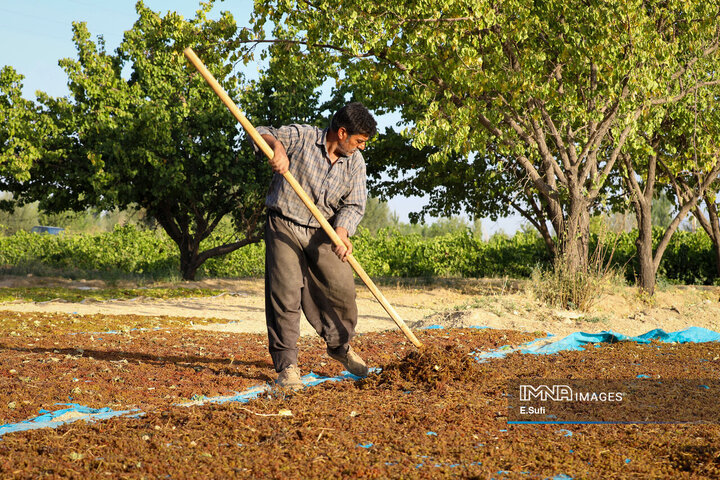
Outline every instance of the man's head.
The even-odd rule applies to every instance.
[[[357,101],[346,105],[337,111],[331,120],[330,130],[337,134],[339,142],[336,152],[340,155],[345,156],[349,156],[357,149],[363,150],[367,141],[375,134],[377,123],[366,107]]]
[[[368,137],[372,137],[375,133],[377,123],[369,111],[362,103],[356,102],[352,102],[339,109],[333,117],[330,128],[337,133],[341,127],[345,128],[349,135],[362,134]]]

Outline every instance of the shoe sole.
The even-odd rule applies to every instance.
[[[301,390],[301,389],[305,388],[305,384],[301,383],[299,384],[295,384],[283,385],[279,383],[275,382],[275,386],[282,389],[287,389],[295,391]]]

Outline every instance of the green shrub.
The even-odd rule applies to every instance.
[[[361,228],[353,240],[356,257],[369,275],[376,277],[496,277],[529,278],[537,268],[548,271],[553,264],[541,238],[533,232],[518,232],[514,236],[496,235],[484,242],[468,230],[432,237],[424,237],[418,234],[401,235],[396,230],[384,229],[373,235]],[[90,235],[38,235],[20,231],[10,236],[0,237],[0,265],[5,272],[53,274],[75,276],[111,278],[131,275],[154,279],[178,278],[179,274],[179,257],[177,247],[163,231],[142,230],[132,226],[115,227],[112,232]],[[678,231],[672,240],[658,271],[659,279],[669,282],[711,284],[717,280],[712,244],[704,231],[694,233]],[[199,270],[199,277],[258,277],[264,275],[264,243],[247,245],[225,256],[209,259]],[[627,281],[634,282],[638,270],[635,246],[637,231],[605,235],[604,242],[614,245],[612,257],[609,250],[603,250],[603,263],[615,270],[624,271]],[[204,241],[202,249],[210,248],[227,240],[232,231],[226,228]],[[590,251],[596,251],[599,237],[592,235],[590,241]],[[656,246],[662,233],[659,229],[653,232]]]
[[[536,264],[548,264],[549,257],[541,239],[534,235],[520,232],[511,238],[496,236],[487,242],[480,240],[469,230],[433,237],[423,237],[418,234],[400,235],[397,230],[383,229],[374,236],[362,229],[353,240],[357,259],[370,276],[422,277],[445,277],[450,276],[473,277],[505,276],[516,277],[528,277]]]
[[[104,273],[148,275],[153,276],[171,275],[177,270],[178,260],[173,243],[165,236],[152,231],[140,230],[134,227],[118,227],[111,232],[94,235],[57,236],[53,235],[41,235],[20,231],[10,237],[0,237],[0,265],[18,270],[34,271],[39,268],[62,271],[70,275],[82,275],[97,276]]]
[[[717,272],[712,241],[703,229],[695,232],[681,231],[675,232],[663,256],[657,273],[658,281],[673,283],[711,285],[716,281]],[[613,267],[625,271],[625,279],[632,284],[639,276],[639,263],[636,250],[637,229],[630,232],[618,234],[607,234],[607,240],[615,244]],[[664,233],[663,229],[656,227],[653,231],[653,252],[656,249]],[[591,236],[591,249],[597,244],[597,236]]]
[[[260,277],[264,276],[264,259],[265,251],[264,242],[254,244],[250,244],[222,257],[217,257],[209,259],[202,265],[199,271],[201,277],[221,278],[244,277]]]

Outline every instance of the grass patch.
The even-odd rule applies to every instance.
[[[86,300],[104,301],[114,299],[124,300],[141,297],[160,299],[182,298],[215,296],[223,292],[220,290],[193,288],[108,288],[88,290],[63,287],[2,287],[0,291],[0,303],[15,301],[40,302],[54,300],[73,302],[79,302]]]
[[[591,315],[593,316],[584,317],[580,317],[579,320],[590,323],[606,323],[609,319],[609,317],[605,315]]]
[[[157,271],[146,273],[129,272],[118,269],[98,270],[69,267],[57,267],[49,266],[38,261],[32,261],[17,265],[0,265],[0,275],[22,276],[31,275],[37,277],[60,277],[72,280],[101,280],[111,285],[120,282],[131,282],[141,284],[155,282],[172,282],[181,280],[180,272],[173,270]]]
[[[194,325],[203,325],[217,323],[227,323],[228,319],[174,317],[168,316],[115,315],[93,314],[89,315],[42,312],[22,312],[0,311],[0,336],[8,336],[35,337],[45,335],[56,335],[69,333],[106,332],[126,333],[135,330],[151,330],[165,328],[184,328]]]

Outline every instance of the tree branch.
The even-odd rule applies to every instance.
[[[610,173],[630,133],[632,125],[639,117],[642,112],[643,111],[639,110],[634,113],[633,121],[623,130],[617,143],[608,160],[602,170],[601,177],[607,177]],[[588,198],[592,198],[598,194],[602,185],[596,185],[588,194]],[[589,164],[586,164],[586,166],[583,170],[581,177],[583,179],[587,177],[589,168]],[[597,156],[597,150],[592,155]]]
[[[635,177],[635,172],[630,158],[628,154],[623,153],[621,156],[626,168],[626,175],[623,176],[632,197],[631,201],[636,204],[636,213],[647,207],[646,199],[643,194],[643,191]],[[638,217],[638,223],[640,223],[640,219]]]
[[[720,44],[720,23],[716,29],[714,41],[710,43],[708,47],[699,55],[690,60],[686,65],[681,68],[671,76],[671,80],[676,80],[683,76],[695,63],[697,63],[701,58],[706,57],[711,55],[717,51]]]
[[[271,39],[254,39],[252,40],[238,40],[239,43],[244,44],[252,43],[256,45],[262,43],[282,44],[301,45],[314,48],[322,48],[330,50],[334,50],[354,58],[363,59],[373,57],[380,59],[404,72],[408,71],[408,67],[400,62],[388,59],[385,52],[376,52],[372,49],[365,53],[359,54],[354,54],[347,49],[330,44],[312,43],[305,40]]]
[[[692,195],[683,204],[667,229],[656,249],[655,256],[653,260],[656,270],[659,268],[659,264],[663,254],[669,243],[672,236],[680,223],[691,209],[695,208],[700,197],[703,196],[706,190],[712,182],[714,182],[720,172],[720,157],[715,157],[715,164],[712,169],[707,175],[702,183]],[[671,172],[661,159],[657,160],[668,176],[672,176]]]
[[[558,151],[562,160],[564,168],[569,171],[573,171],[573,168],[562,136],[556,127],[554,122],[547,111],[543,102],[539,99],[532,99],[533,103],[540,111],[545,125],[548,129],[558,148]],[[557,171],[560,171],[559,166],[558,167]],[[563,183],[567,183],[566,179]]]
[[[453,22],[470,21],[477,22],[479,19],[475,17],[456,17],[452,18],[439,18],[435,19],[429,18],[402,19],[400,19],[400,23],[408,23],[412,22],[425,23],[439,23],[446,22],[450,23]]]
[[[664,98],[660,98],[649,100],[646,105],[655,106],[659,105],[663,105],[671,103],[675,103],[683,99],[690,94],[695,92],[700,89],[705,87],[714,86],[720,85],[720,79],[715,81],[700,82],[694,85],[687,88],[676,95]]]
[[[200,253],[197,258],[197,263],[200,265],[208,259],[214,257],[224,255],[232,252],[246,245],[259,242],[262,238],[258,236],[255,236],[247,238],[240,241],[229,244],[225,244],[206,250]]]

